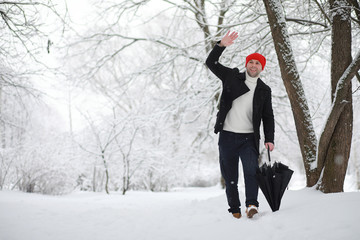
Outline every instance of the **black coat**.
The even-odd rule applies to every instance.
[[[227,114],[231,108],[233,100],[234,100],[245,93],[249,91],[249,89],[245,83],[246,76],[244,71],[240,73],[238,68],[234,68],[232,69],[224,66],[218,62],[221,55],[225,48],[216,45],[210,53],[206,61],[206,64],[211,71],[222,81],[223,88],[220,100],[220,104],[215,126],[215,134],[222,130]],[[265,138],[265,142],[269,142],[274,143],[274,118],[271,99],[271,89],[259,78],[258,78],[253,100],[253,127],[257,149],[259,152],[260,128],[261,119],[263,122],[264,134]]]

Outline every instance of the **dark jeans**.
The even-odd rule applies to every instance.
[[[241,160],[243,168],[245,185],[246,206],[253,205],[258,206],[259,204],[257,200],[258,194],[258,185],[255,177],[258,166],[258,152],[257,152],[253,133],[234,133],[222,130],[220,133],[219,139],[220,169],[226,185],[226,192],[229,208],[230,206],[229,212],[235,213],[240,211],[240,203],[238,190],[239,166],[239,156]]]

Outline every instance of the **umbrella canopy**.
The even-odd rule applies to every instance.
[[[256,178],[259,186],[263,193],[271,208],[273,212],[279,210],[282,197],[285,191],[293,173],[293,170],[289,169],[289,167],[279,162],[275,162],[272,167],[271,164],[270,152],[268,148],[269,164],[265,163],[260,167],[258,169],[256,174]]]

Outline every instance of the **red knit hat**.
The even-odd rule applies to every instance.
[[[262,55],[258,53],[254,53],[249,55],[246,57],[246,62],[245,67],[246,67],[248,62],[253,59],[257,60],[261,63],[262,67],[262,69],[263,71],[266,63],[266,58]]]

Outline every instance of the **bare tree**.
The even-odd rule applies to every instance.
[[[102,163],[104,174],[105,172],[105,180],[104,187],[107,194],[110,194],[109,187],[110,178],[109,167],[109,162],[113,157],[117,150],[112,147],[113,143],[116,139],[121,133],[116,131],[116,124],[110,125],[110,129],[107,129],[102,126],[96,126],[94,122],[90,117],[86,116],[90,129],[92,137],[94,138],[94,144],[91,144],[87,141],[86,145],[79,143],[80,148],[94,156],[98,160]],[[97,179],[97,173],[96,168],[97,164],[96,161],[94,166],[93,183],[93,191],[96,191]]]

